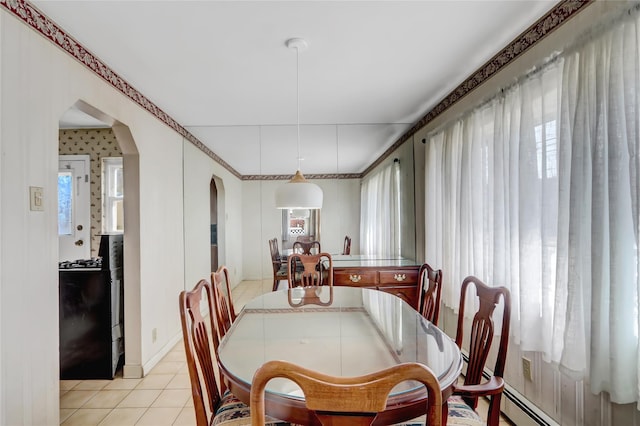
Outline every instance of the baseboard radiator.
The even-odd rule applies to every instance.
[[[503,414],[513,422],[516,426],[560,426],[559,424],[520,393],[510,386],[505,383],[502,400]],[[491,378],[492,372],[485,368],[483,375],[487,380]],[[469,358],[465,350],[462,354],[464,362],[468,364]],[[509,405],[508,410],[504,410],[505,405]]]

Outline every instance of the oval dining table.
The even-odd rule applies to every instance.
[[[404,362],[418,362],[427,365],[438,378],[444,401],[451,395],[452,387],[462,370],[462,356],[455,342],[400,298],[377,290],[355,287],[324,286],[320,287],[287,289],[264,294],[248,302],[241,311],[219,346],[219,368],[234,395],[248,405],[253,373],[264,363],[271,360],[285,360],[327,374],[337,376],[357,376],[373,372]],[[266,411],[269,416],[297,424],[317,424],[315,417],[306,407],[303,394],[294,382],[276,378],[268,383],[265,396]],[[416,382],[403,382],[394,388],[388,398],[386,410],[378,414],[374,424],[389,424],[407,421],[425,414],[427,393],[423,385]],[[447,404],[443,404],[443,410],[446,418]]]

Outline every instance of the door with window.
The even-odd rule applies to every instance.
[[[58,224],[59,246],[59,261],[70,261],[90,258],[90,159],[89,155],[59,155],[58,187]]]

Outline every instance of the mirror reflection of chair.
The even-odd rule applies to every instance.
[[[284,378],[295,382],[303,391],[307,408],[318,418],[318,424],[335,425],[369,425],[375,420],[377,413],[386,410],[388,396],[395,385],[407,380],[414,380],[425,385],[427,392],[426,410],[428,426],[438,426],[442,424],[442,395],[438,380],[429,368],[420,363],[404,363],[374,373],[356,377],[337,377],[326,375],[285,361],[275,360],[264,364],[254,373],[250,395],[251,418],[253,426],[260,426],[264,424],[265,412],[265,387],[272,378]]]
[[[345,236],[343,247],[342,255],[350,255],[351,247],[351,237],[347,236]]]
[[[276,291],[278,287],[279,281],[283,281],[287,280],[287,264],[283,262],[279,251],[277,238],[269,239],[269,244],[272,263],[273,273],[273,283],[272,290]]]
[[[420,267],[418,279],[418,289],[419,293],[418,310],[425,318],[437,326],[441,302],[442,270],[435,270],[429,265],[425,263]]]
[[[333,302],[333,285],[327,286],[320,286],[300,287],[288,288],[288,302],[290,306],[295,308],[308,305],[327,306],[331,306]]]
[[[289,288],[300,286],[305,287],[312,286],[333,285],[333,262],[330,253],[322,253],[309,255],[294,253],[288,257],[288,282]]]
[[[461,349],[463,339],[464,317],[468,287],[474,285],[479,302],[478,309],[473,318],[469,344],[469,361],[463,385],[454,385],[454,396],[450,398],[449,409],[452,410],[452,404],[456,404],[456,410],[459,411],[463,401],[469,410],[476,410],[478,397],[484,396],[490,398],[487,422],[489,426],[498,426],[500,419],[500,402],[504,386],[503,377],[506,359],[509,334],[510,314],[510,294],[508,289],[504,287],[489,287],[476,277],[470,276],[462,282],[456,338],[456,343]],[[493,312],[502,297],[503,303],[502,327],[493,375],[487,382],[480,383],[487,358],[490,351],[494,333]],[[475,305],[470,300],[470,306]]]
[[[321,252],[321,246],[319,241],[312,241],[308,242],[298,241],[293,242],[293,253],[297,253],[309,255],[312,254],[317,254]]]
[[[236,314],[232,300],[229,281],[229,272],[225,265],[219,267],[217,271],[211,274],[211,279],[213,294],[213,306],[218,327],[219,338],[222,338],[226,333],[236,318]]]

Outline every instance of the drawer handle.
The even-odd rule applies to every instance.
[[[401,281],[399,282],[406,280],[406,274],[394,274],[394,279],[397,281]]]
[[[362,277],[359,275],[350,274],[349,277],[350,281],[356,283],[360,282]]]

